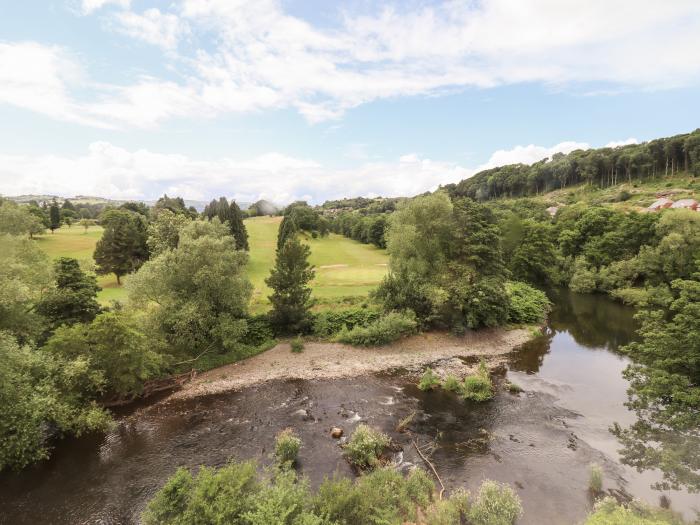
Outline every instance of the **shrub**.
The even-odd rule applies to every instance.
[[[585,522],[585,525],[627,525],[631,524],[638,525],[684,525],[683,519],[669,511],[661,509],[654,509],[635,501],[629,506],[619,505],[613,497],[606,497],[595,505],[594,511]]]
[[[245,334],[242,342],[247,345],[254,346],[259,346],[269,341],[274,340],[275,336],[267,314],[251,316],[247,320],[247,325]]]
[[[461,489],[458,489],[451,494],[449,498],[437,501],[430,510],[426,517],[426,523],[433,525],[451,525],[464,523],[468,515],[469,507],[469,493]]]
[[[460,383],[459,379],[455,376],[451,374],[449,374],[442,383],[442,387],[446,390],[457,393],[460,389]]]
[[[544,292],[540,291],[525,283],[515,281],[506,283],[506,289],[509,300],[508,320],[513,323],[523,323],[530,324],[543,322],[546,318],[551,306],[551,304]]]
[[[300,438],[296,434],[292,428],[285,429],[276,436],[275,445],[275,450],[274,455],[279,465],[284,466],[289,466],[295,464],[302,443]]]
[[[476,374],[466,377],[463,382],[460,389],[460,394],[464,399],[481,402],[491,399],[493,396],[493,385],[488,370],[483,359],[480,363],[479,368]]]
[[[351,308],[328,310],[315,314],[313,324],[313,332],[316,336],[323,337],[329,337],[345,329],[351,330],[357,326],[365,326],[377,320],[380,316],[380,312],[375,309],[355,307],[357,308]]]
[[[371,469],[378,465],[380,457],[384,450],[390,443],[390,439],[387,435],[364,424],[360,424],[355,430],[349,440],[344,446],[344,455],[353,465],[361,469]]]
[[[415,316],[411,313],[404,313],[392,312],[385,315],[365,326],[357,326],[350,330],[345,328],[338,333],[335,340],[356,346],[378,346],[390,343],[402,337],[415,333],[417,326]]]
[[[522,513],[522,506],[519,497],[508,485],[499,483],[494,481],[486,480],[481,485],[477,498],[468,513],[470,522],[474,525],[513,525]]]
[[[507,390],[511,393],[516,394],[520,393],[524,390],[520,386],[516,384],[509,381],[508,381],[506,385]]]
[[[423,391],[427,391],[432,390],[440,386],[440,382],[439,378],[433,371],[429,366],[424,372],[418,385],[418,388]]]
[[[303,339],[299,336],[295,338],[290,342],[291,351],[294,353],[300,353],[303,351],[304,347]]]
[[[602,490],[603,482],[603,475],[602,470],[600,466],[596,464],[592,464],[590,467],[589,482],[589,490],[595,494],[599,494]]]

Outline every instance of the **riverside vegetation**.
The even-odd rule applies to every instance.
[[[641,469],[658,468],[665,476],[660,486],[700,491],[700,417],[700,213],[684,209],[642,214],[629,206],[637,188],[685,185],[680,191],[694,196],[700,138],[699,132],[621,148],[572,152],[535,165],[498,167],[431,194],[408,199],[353,199],[313,208],[298,202],[281,211],[273,265],[265,282],[269,290],[269,312],[251,311],[255,291],[247,270],[254,249],[240,208],[223,198],[211,202],[203,214],[185,206],[183,199],[164,196],[151,209],[137,202],[104,209],[95,218],[102,229],[94,250],[94,266],[84,266],[71,257],[50,260],[36,237],[59,235],[61,224],[71,227],[74,212],[64,203],[18,205],[3,198],[0,208],[0,469],[20,469],[49,455],[53,439],[107,428],[112,420],[108,406],[138,397],[152,381],[194,368],[204,369],[244,358],[270,347],[276,338],[305,335],[365,346],[382,345],[420,330],[443,329],[458,334],[483,328],[538,323],[545,318],[550,304],[540,288],[555,285],[586,293],[604,293],[639,308],[639,340],[623,349],[634,361],[625,373],[631,383],[628,406],[636,413],[637,423],[612,428],[623,445],[623,462]],[[387,516],[386,523],[444,512],[446,522],[498,523],[497,506],[456,496],[444,502],[435,501],[425,475],[415,473],[406,478],[383,468],[356,481],[331,480],[312,496],[306,483],[288,468],[260,476],[252,463],[240,463],[215,471],[203,468],[196,477],[181,470],[155,498],[143,520],[152,523],[188,523],[201,510],[229,513],[229,522],[264,523],[281,511],[285,523],[322,523],[349,519],[336,507],[339,501],[366,500],[362,516]],[[314,298],[313,244],[333,231],[388,250],[387,274],[369,296],[347,300],[334,299],[330,310]],[[428,368],[420,386],[455,391],[465,398],[483,402],[494,394],[485,364],[474,377],[438,379]],[[655,522],[675,523],[664,514],[602,502],[588,523],[614,523],[633,514]],[[107,273],[125,281],[125,300],[107,305],[96,302],[100,281]],[[369,493],[392,485],[409,499],[371,498]],[[504,491],[486,484],[484,502]],[[208,486],[225,488],[210,502]],[[515,520],[514,505],[503,503]]]

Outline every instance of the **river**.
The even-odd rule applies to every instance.
[[[268,460],[275,433],[288,426],[294,427],[304,441],[298,468],[315,485],[335,473],[352,476],[336,440],[330,438],[328,430],[337,424],[349,432],[362,420],[389,433],[405,449],[394,458],[399,469],[422,464],[411,442],[411,436],[425,451],[432,451],[431,458],[449,490],[462,486],[474,491],[486,477],[513,484],[524,503],[523,524],[579,524],[593,505],[587,490],[589,465],[595,461],[605,469],[605,488],[621,489],[654,505],[663,502],[691,517],[693,507],[700,507],[698,496],[679,491],[654,491],[649,485],[660,478],[657,472],[638,473],[618,463],[618,442],[607,430],[613,422],[630,423],[634,416],[624,406],[627,384],[620,374],[629,361],[616,350],[631,340],[635,326],[632,310],[600,296],[584,296],[561,292],[543,334],[512,353],[507,378],[525,389],[522,394],[510,394],[501,388],[494,400],[483,404],[465,403],[448,392],[421,392],[399,372],[347,379],[271,382],[243,390],[196,399],[158,403],[141,407],[119,417],[117,427],[106,435],[92,435],[59,443],[51,459],[17,474],[0,475],[0,524],[110,524],[135,523],[148,500],[178,466],[223,465],[232,458]],[[414,413],[409,434],[394,432],[398,420]]]

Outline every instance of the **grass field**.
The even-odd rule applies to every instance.
[[[312,285],[313,295],[320,299],[333,299],[351,296],[365,296],[382,280],[387,270],[388,257],[385,251],[369,245],[365,245],[335,234],[322,238],[304,237],[311,249],[310,261],[315,267],[316,275]],[[277,232],[282,217],[257,217],[245,221],[249,236],[250,248],[249,276],[255,288],[252,304],[254,310],[264,309],[270,291],[264,282],[274,264]]]
[[[95,245],[102,235],[102,226],[91,226],[86,230],[82,227],[75,225],[70,228],[64,226],[53,233],[48,233],[36,239],[40,246],[51,258],[70,257],[77,259],[85,269],[94,267],[93,254]],[[124,287],[118,286],[114,275],[97,276],[97,282],[102,289],[98,295],[98,299],[101,304],[107,304],[112,300],[122,300],[126,297]]]
[[[315,239],[304,237],[312,251],[310,261],[315,267],[316,276],[312,284],[314,296],[325,301],[350,296],[365,296],[381,281],[386,272],[388,259],[385,251],[331,233],[328,237]],[[277,233],[281,217],[257,217],[245,221],[249,236],[250,256],[248,271],[254,290],[251,306],[254,311],[263,311],[268,303],[269,288],[264,283],[274,263]],[[94,266],[92,256],[96,243],[102,235],[102,227],[92,226],[86,231],[75,224],[72,228],[62,227],[53,234],[48,233],[36,239],[40,246],[52,259],[63,256],[77,258],[86,269]],[[125,300],[125,290],[117,285],[115,275],[98,276],[98,283],[103,289],[97,296],[100,303],[107,304],[112,300]]]

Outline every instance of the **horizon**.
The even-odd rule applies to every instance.
[[[676,1],[659,14],[651,2],[572,3],[562,6],[539,0],[510,4],[509,0],[384,2],[375,4],[357,0],[339,3],[266,0],[252,4],[213,0],[177,0],[169,4],[144,0],[65,0],[48,3],[35,0],[6,6],[0,31],[0,194],[88,195],[115,200],[155,200],[164,193],[202,202],[221,194],[245,203],[264,199],[281,205],[299,199],[315,204],[344,197],[413,196],[469,177],[484,169],[520,162],[530,164],[559,152],[638,143],[697,129],[700,59],[682,51],[700,48],[700,4]]]

